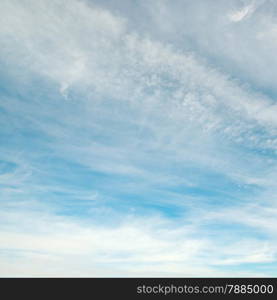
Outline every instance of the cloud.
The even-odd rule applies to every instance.
[[[26,212],[14,217],[15,223],[7,231],[1,230],[1,243],[5,245],[0,258],[1,270],[1,276],[88,276],[93,277],[106,276],[197,276],[201,274],[207,276],[223,276],[230,273],[217,270],[216,266],[221,264],[226,265],[244,262],[271,262],[268,255],[261,252],[243,257],[242,252],[248,253],[249,249],[253,249],[253,242],[240,251],[236,248],[235,253],[224,247],[215,252],[212,245],[208,239],[198,239],[192,236],[193,229],[185,226],[181,228],[158,217],[149,219],[145,218],[140,219],[129,217],[115,227],[111,227],[88,224],[79,224],[67,218],[42,215],[35,213]],[[219,254],[225,250],[228,254],[228,259],[224,261],[218,261]],[[22,224],[33,226],[36,222],[35,230],[22,229]],[[0,214],[5,218],[5,213]],[[21,224],[21,228],[16,225]],[[103,266],[102,271],[99,266]],[[236,274],[235,270],[232,274]]]
[[[248,17],[255,11],[255,7],[253,3],[251,4],[246,6],[242,8],[242,9],[232,13],[232,14],[229,15],[230,20],[234,22],[239,22]]]
[[[176,1],[176,7],[167,1],[138,4],[124,1],[124,5],[112,2],[68,1],[57,0],[51,1],[1,1],[0,40],[2,44],[0,63],[7,72],[0,74],[3,80],[0,104],[1,144],[0,182],[2,203],[0,240],[2,245],[1,276],[56,276],[68,274],[72,276],[158,276],[227,276],[241,274],[261,276],[275,274],[266,263],[276,264],[275,222],[276,168],[276,108],[273,83],[275,46],[264,32],[272,25],[268,10],[269,4],[248,4],[242,9],[238,2],[209,8],[203,1],[188,2]],[[135,17],[138,12],[144,12],[144,23],[139,27]],[[265,50],[256,40],[256,34],[269,44]],[[230,11],[235,12],[235,23],[225,20]],[[250,40],[249,45],[245,43],[246,37]],[[269,62],[273,68],[265,68]]]
[[[180,49],[185,49],[198,55],[202,60],[207,61],[228,74],[245,85],[257,90],[261,90],[268,95],[273,97],[276,92],[274,80],[275,76],[275,68],[272,68],[272,58],[276,49],[275,39],[271,37],[275,27],[276,4],[271,1],[232,1],[225,3],[218,1],[203,1],[199,0],[192,3],[180,1],[176,1],[175,6],[171,5],[170,1],[159,1],[146,5],[146,17],[151,11],[151,17],[147,18],[144,32],[147,32],[147,28],[151,26],[151,34],[160,40],[163,40],[175,45]],[[237,12],[239,15],[242,10],[242,14],[247,11],[247,14],[241,22],[230,22],[228,15]],[[260,42],[262,36],[263,43]]]

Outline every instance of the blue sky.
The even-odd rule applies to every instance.
[[[151,1],[79,0],[1,0],[0,8],[0,276],[117,276],[187,276],[192,277],[215,276],[276,276],[277,262],[277,178],[276,149],[277,109],[276,98],[277,6],[275,1],[207,1],[155,0]]]

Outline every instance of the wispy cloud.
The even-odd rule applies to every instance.
[[[248,5],[237,11],[236,11],[229,15],[230,20],[234,22],[239,22],[248,17],[255,11],[255,7],[253,3],[252,3]]]
[[[120,4],[112,1],[36,1],[1,1],[0,41],[2,45],[0,63],[5,71],[1,72],[0,124],[1,158],[0,167],[1,223],[1,276],[31,275],[74,276],[153,275],[196,276],[275,275],[272,266],[276,264],[275,220],[276,212],[276,149],[277,110],[272,73],[266,66],[269,62],[274,66],[275,45],[265,33],[272,23],[269,17],[276,5],[259,2],[247,2],[244,7],[236,0],[230,4],[208,7],[205,1],[185,2],[156,1],[140,4],[124,1]],[[144,11],[144,24],[139,26],[136,17],[136,11]],[[268,44],[268,50],[260,46],[260,38]],[[246,36],[251,37],[249,45],[244,43]],[[227,20],[231,13],[234,22]]]

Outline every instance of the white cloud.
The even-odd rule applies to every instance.
[[[234,265],[244,263],[270,262],[275,260],[276,244],[271,237],[267,246],[261,241],[246,240],[244,249],[233,245],[233,241],[213,238],[202,226],[216,220],[222,224],[228,221],[251,227],[254,233],[261,228],[266,235],[276,232],[275,211],[272,203],[264,196],[268,209],[243,207],[239,201],[239,207],[199,213],[207,207],[199,208],[202,198],[190,197],[179,192],[165,191],[169,187],[208,187],[217,191],[206,175],[196,176],[199,169],[242,185],[255,185],[271,194],[275,193],[276,175],[273,160],[266,160],[257,153],[248,153],[243,147],[250,147],[272,151],[276,150],[276,106],[272,98],[251,89],[188,51],[178,50],[178,46],[130,30],[125,18],[81,1],[40,1],[1,1],[0,40],[4,46],[1,50],[1,58],[17,76],[17,85],[13,88],[20,91],[21,85],[36,94],[27,101],[11,97],[0,102],[1,108],[12,116],[11,126],[17,133],[24,120],[26,130],[31,128],[43,133],[42,152],[33,147],[23,149],[15,171],[0,175],[0,183],[7,186],[12,180],[13,186],[2,189],[5,200],[3,208],[13,210],[19,203],[16,193],[20,191],[24,195],[20,209],[26,205],[27,212],[1,212],[1,242],[9,252],[2,255],[0,263],[3,277],[14,274],[28,276],[59,275],[66,276],[136,275],[217,276],[232,273],[218,270],[217,265]],[[84,220],[53,216],[56,208],[49,205],[36,207],[38,200],[47,191],[65,193],[80,200],[91,200],[96,203],[105,202],[98,209],[106,209],[107,191],[132,193],[162,193],[167,200],[159,199],[161,203],[177,203],[184,220],[169,221],[162,217],[144,219],[137,217],[129,218],[124,214],[117,217],[115,223],[121,218],[126,221],[111,227],[99,226],[99,219],[92,224],[83,224]],[[45,179],[59,179],[72,174],[56,174],[55,163],[47,163],[51,157],[76,163],[90,171],[116,176],[127,176],[129,181],[107,181],[99,185],[100,192],[92,187],[90,181],[86,190],[74,187],[63,188]],[[214,34],[208,35],[208,46],[213,45],[217,52],[239,62],[238,53],[247,61],[256,62],[243,47],[233,53],[231,47],[221,52],[218,42],[222,38],[230,46],[234,39],[216,34],[222,23],[207,12],[211,25],[208,29]],[[155,22],[165,22],[162,28],[168,33],[171,29],[165,21],[179,18],[166,17],[168,13],[166,0],[160,6],[164,17],[156,16]],[[37,93],[37,89],[29,79],[34,77],[42,78],[47,89]],[[254,8],[237,11],[235,21],[242,20],[251,14]],[[3,159],[14,161],[14,152],[10,151]],[[182,27],[194,34],[195,25]],[[221,204],[230,205],[222,193]],[[246,64],[241,65],[247,72],[253,70]],[[29,213],[36,209],[44,212],[40,214]],[[250,202],[249,196],[238,200]],[[271,77],[263,70],[269,83]],[[260,246],[261,251],[249,251]],[[260,48],[254,55],[264,53]],[[154,202],[149,195],[149,204]]]
[[[234,22],[239,22],[246,18],[246,17],[250,17],[253,12],[255,11],[255,6],[253,2],[252,4],[248,5],[237,11],[236,11],[229,15],[230,20]]]
[[[31,214],[26,212],[14,216],[15,224],[7,230],[1,230],[0,239],[6,250],[1,252],[0,259],[1,271],[0,276],[88,276],[92,277],[105,276],[197,276],[224,276],[224,271],[218,271],[216,265],[226,265],[244,262],[263,262],[272,261],[269,256],[269,252],[265,249],[249,255],[249,249],[253,249],[253,241],[245,242],[245,247],[240,248],[227,246],[218,248],[215,252],[214,246],[211,240],[193,238],[192,235],[198,236],[197,228],[186,226],[176,228],[172,222],[164,219],[156,218],[151,219],[127,217],[119,225],[110,227],[86,223],[81,224],[71,219],[36,213]],[[22,222],[30,224],[31,232],[22,227]],[[228,254],[228,259],[222,260],[218,259],[223,253]],[[102,271],[98,266],[103,266]],[[5,213],[1,212],[2,218]],[[231,274],[236,275],[235,271]]]

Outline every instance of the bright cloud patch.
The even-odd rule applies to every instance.
[[[250,16],[253,12],[255,9],[254,5],[252,4],[246,6],[240,10],[237,11],[229,15],[230,20],[234,22],[237,22],[241,21],[248,16]]]

